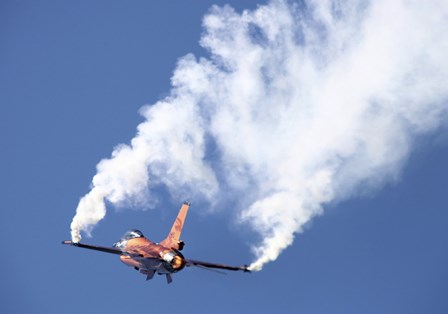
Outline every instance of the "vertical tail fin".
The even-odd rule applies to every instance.
[[[179,241],[180,237],[184,223],[190,204],[191,203],[185,202],[181,207],[176,219],[167,238],[163,240],[160,244],[166,247],[178,250],[181,250],[183,247],[183,242]]]

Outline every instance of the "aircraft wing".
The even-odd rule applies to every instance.
[[[124,252],[118,249],[111,247],[107,247],[97,246],[80,243],[73,242],[69,240],[66,240],[61,243],[63,244],[70,245],[82,248],[99,251],[113,254],[120,255],[126,254],[126,252]]]
[[[194,260],[186,260],[186,265],[187,267],[194,266],[207,268],[216,269],[222,269],[227,270],[238,271],[251,272],[248,266],[247,265],[241,266],[231,266],[222,264],[218,264],[200,261]]]

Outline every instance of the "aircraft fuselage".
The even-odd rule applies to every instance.
[[[182,254],[178,251],[155,243],[144,237],[127,240],[122,240],[114,245],[116,247],[122,249],[128,253],[128,254],[120,256],[120,260],[125,264],[131,267],[133,267],[139,270],[144,274],[153,270],[160,274],[165,274],[177,272],[184,268],[186,263]]]

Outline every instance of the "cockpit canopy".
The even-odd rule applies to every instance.
[[[137,230],[133,229],[135,230],[131,230],[125,233],[121,239],[122,240],[129,240],[131,239],[144,237],[143,233],[141,231]]]
[[[144,237],[143,233],[141,231],[134,229],[135,230],[131,230],[125,233],[119,241],[113,244],[113,248],[114,247],[121,249],[125,249],[128,240],[136,238],[140,238]]]

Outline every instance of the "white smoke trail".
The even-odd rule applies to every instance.
[[[264,239],[255,247],[256,259],[251,268],[259,271],[265,263],[275,260],[311,218],[322,213],[324,204],[349,197],[360,190],[378,187],[390,180],[396,179],[411,149],[414,137],[434,131],[446,121],[448,109],[448,5],[446,1],[431,1],[427,2],[391,0],[363,1],[316,1],[299,2],[273,1],[255,10],[239,14],[229,7],[213,7],[204,20],[205,31],[200,43],[210,52],[211,58],[197,60],[190,54],[181,59],[173,76],[171,97],[141,110],[147,121],[138,126],[138,133],[129,146],[123,145],[114,150],[111,158],[100,162],[92,191],[81,200],[72,223],[72,239],[80,241],[80,231],[88,232],[105,214],[104,198],[115,204],[141,196],[151,182],[166,185],[172,193],[193,193],[210,200],[219,195],[237,195],[245,206],[240,208],[242,221],[250,224]]]

